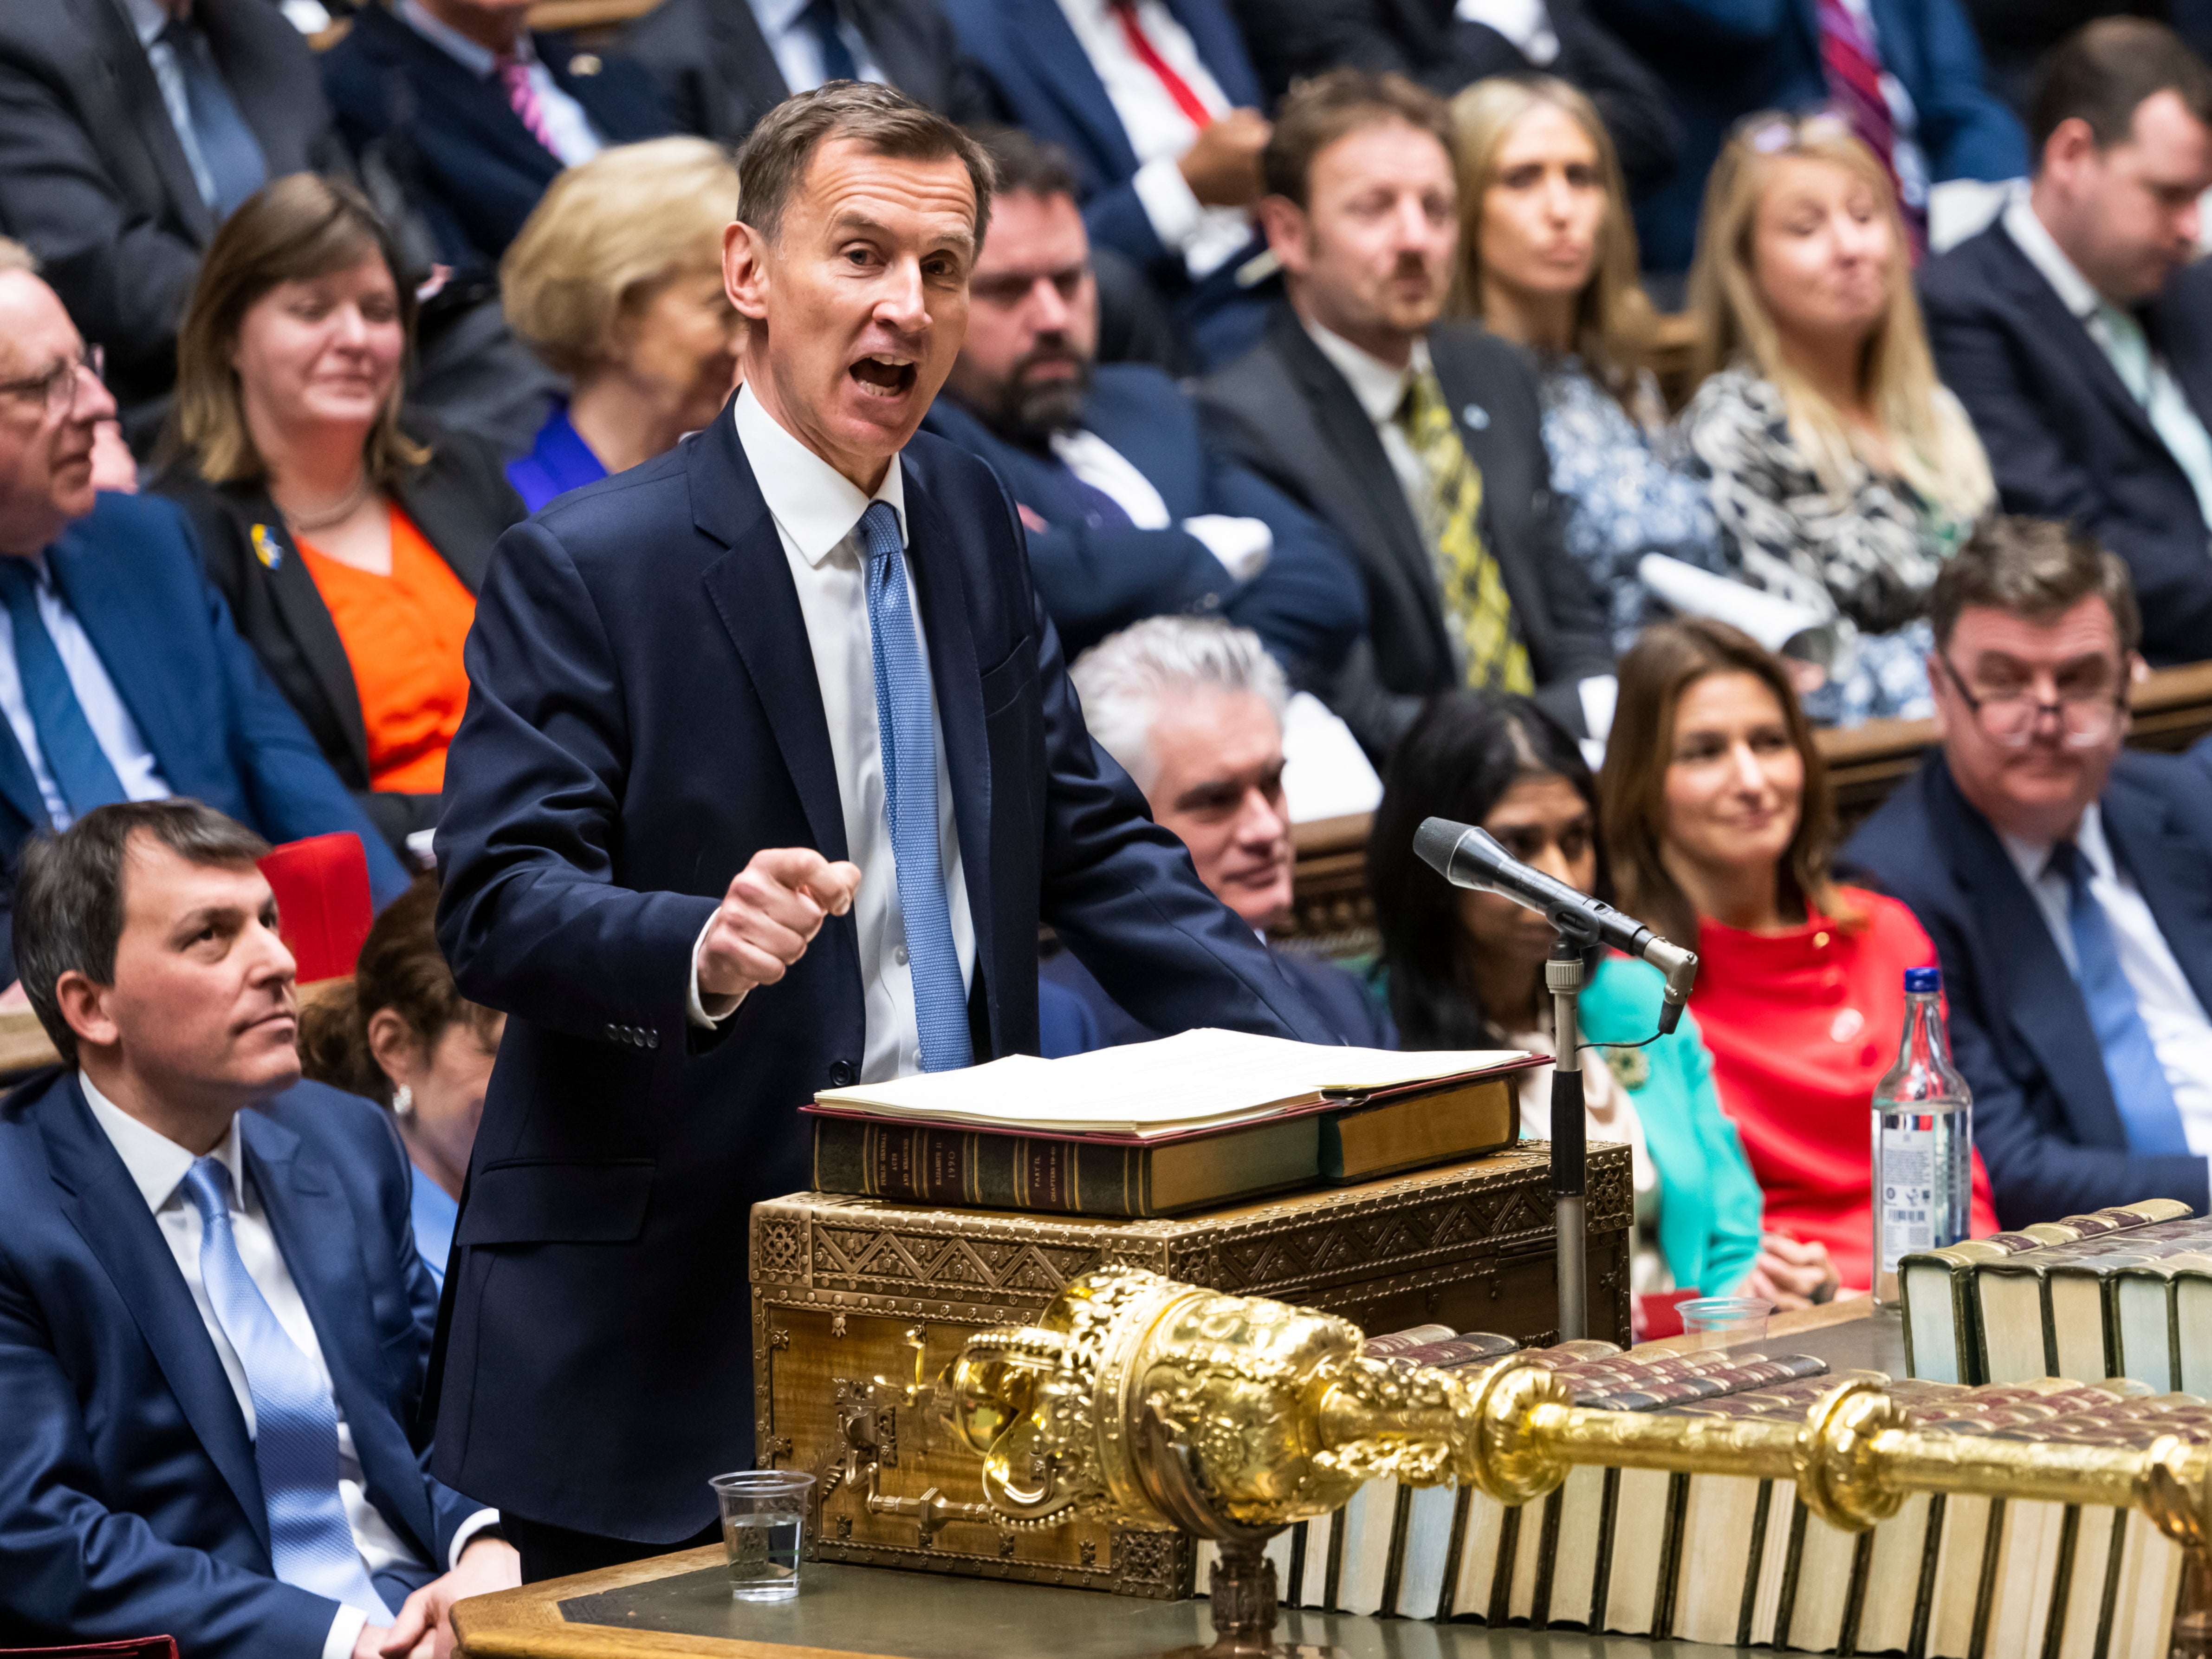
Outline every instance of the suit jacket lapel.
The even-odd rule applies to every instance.
[[[379,1387],[380,1358],[363,1304],[362,1287],[369,1267],[353,1212],[323,1158],[285,1127],[257,1111],[246,1111],[240,1120],[245,1160],[280,1253],[307,1310],[341,1413],[344,1416],[378,1510],[414,1531],[416,1546],[428,1559],[435,1528],[421,1480],[384,1480],[396,1469],[418,1470],[412,1448],[405,1443],[384,1390]]]
[[[192,746],[175,724],[178,703],[161,675],[167,659],[138,623],[128,601],[120,598],[112,580],[104,583],[78,568],[88,551],[76,543],[82,526],[76,526],[47,552],[52,580],[94,647],[105,671],[169,784],[181,793],[193,793],[194,781],[174,769],[175,757],[191,752]]]
[[[1977,917],[1990,963],[2002,966],[1990,988],[1992,1001],[2004,1008],[2019,1036],[2039,1057],[2072,1122],[2075,1139],[2084,1145],[2124,1146],[2125,1134],[2081,993],[2060,952],[2044,915],[1990,826],[1960,794],[1940,757],[1930,762],[1930,820],[1939,843],[1954,849],[1948,858]]]
[[[978,960],[989,986],[999,986],[988,953],[992,933],[988,862],[993,794],[981,684],[981,667],[969,621],[969,607],[956,537],[933,504],[918,467],[905,466],[909,566],[915,574],[946,757],[966,889],[975,933]]]
[[[50,813],[28,760],[10,724],[0,718],[0,795],[25,821],[21,833],[51,827]]]
[[[2045,276],[2020,249],[2001,222],[1988,232],[2003,258],[2005,282],[2016,302],[2028,311],[2033,332],[2057,341],[2060,350],[2072,359],[2075,375],[2081,383],[2092,388],[2124,423],[2133,428],[2141,440],[2162,450],[2164,444],[2151,424],[2147,412],[2125,386],[2083,321],[2070,313]]]
[[[64,1194],[61,1208],[101,1264],[137,1323],[203,1449],[221,1472],[265,1553],[270,1549],[266,1509],[243,1415],[194,1299],[145,1200],[90,1112],[77,1080],[72,1076],[57,1085],[36,1107],[53,1178]]]
[[[708,13],[708,28],[724,35],[729,49],[715,60],[738,70],[741,76],[740,100],[744,109],[756,118],[791,94],[775,55],[761,30],[750,4],[710,3],[704,8]]]
[[[112,85],[118,103],[135,126],[137,137],[160,173],[174,212],[198,246],[204,246],[216,229],[215,216],[202,197],[150,64],[120,0],[109,0],[84,10],[93,27],[106,34],[101,57],[116,71]]]
[[[439,556],[472,593],[478,592],[487,571],[495,538],[486,539],[481,524],[466,502],[457,500],[453,476],[434,465],[416,470],[402,478],[395,492],[402,508]]]
[[[777,530],[761,495],[727,407],[688,448],[688,468],[696,527],[730,550],[709,566],[702,578],[708,595],[747,670],[797,792],[817,850],[832,861],[848,857],[839,787],[805,623]]]
[[[2208,869],[2203,850],[2203,825],[2192,831],[2166,799],[2140,788],[2117,771],[2107,785],[2106,799],[2112,804],[2101,816],[2107,838],[2142,893],[2178,964],[2203,1006],[2212,1011],[2212,869]]]
[[[1192,5],[1189,0],[1165,0],[1169,10],[1190,36],[1200,58],[1233,106],[1257,106],[1261,101],[1261,92],[1243,41],[1224,8]]]
[[[1136,170],[1137,160],[1124,128],[1081,44],[1057,4],[1013,5],[1002,3],[1000,14],[1016,53],[1027,60],[1039,86],[1085,134],[1104,168],[1106,184],[1131,176]]]
[[[371,775],[364,714],[351,665],[335,623],[282,516],[264,492],[257,490],[244,504],[253,520],[248,533],[255,554],[264,565],[275,607],[319,689],[338,720],[362,776]],[[265,552],[276,558],[273,565],[261,556]]]

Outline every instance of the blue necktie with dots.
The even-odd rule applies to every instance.
[[[914,622],[896,513],[887,502],[875,501],[860,520],[867,554],[866,587],[882,769],[924,1071],[965,1068],[973,1060],[964,985],[952,932],[939,831],[939,799],[930,678]]]

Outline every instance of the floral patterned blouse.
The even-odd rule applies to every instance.
[[[1613,647],[1626,652],[1643,627],[1670,613],[1638,578],[1638,563],[1646,554],[1662,554],[1717,574],[1727,574],[1716,516],[1704,481],[1689,474],[1666,418],[1656,380],[1647,373],[1638,380],[1632,415],[1575,356],[1548,358],[1540,364],[1544,434],[1554,488],[1565,502],[1565,539],[1607,610]]]
[[[1713,374],[1698,390],[1681,419],[1694,470],[1707,478],[1730,574],[1830,619],[1836,640],[1828,683],[1803,700],[1808,715],[1821,724],[1851,725],[1873,718],[1923,716],[1932,708],[1923,665],[1933,640],[1925,617],[1927,593],[1939,568],[1972,528],[1972,521],[1926,501],[1905,480],[1863,469],[1851,492],[1840,497],[1827,491],[1792,431],[1779,388],[1741,366]]]

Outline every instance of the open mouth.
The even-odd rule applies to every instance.
[[[853,364],[848,373],[866,394],[893,399],[902,397],[913,389],[916,380],[916,368],[911,359],[879,353],[864,357]]]

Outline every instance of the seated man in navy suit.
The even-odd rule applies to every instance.
[[[371,1103],[300,1079],[293,958],[277,936],[275,900],[255,864],[267,843],[209,807],[183,800],[104,806],[24,854],[15,959],[41,1023],[66,1061],[0,1102],[0,1645],[169,1634],[198,1659],[406,1653],[461,1599],[519,1583],[517,1554],[493,1529],[498,1519],[428,1476],[427,1434],[416,1429],[437,1297],[410,1232],[408,1163],[386,1117]]]
[[[91,478],[94,428],[116,410],[81,337],[22,248],[0,240],[0,598],[11,620],[0,631],[0,951],[4,951],[12,874],[23,842],[35,830],[62,829],[100,804],[190,794],[281,842],[337,830],[358,833],[367,851],[373,894],[380,904],[404,890],[408,878],[234,628],[224,602],[208,581],[183,514],[162,498],[96,493]]]
[[[1201,881],[1261,937],[1288,915],[1291,905],[1294,853],[1284,789],[1284,721],[1289,693],[1282,672],[1252,631],[1194,617],[1159,617],[1138,623],[1082,654],[1070,670],[1091,736],[1144,791],[1155,821],[1182,840]],[[1344,1042],[1360,1047],[1396,1048],[1398,1039],[1389,1015],[1350,974],[1326,961],[1292,951],[1271,951],[1284,975]],[[1151,1027],[1122,1009],[1073,956],[1063,951],[1040,964],[1044,986],[1069,994],[1089,1011],[1090,1022],[1061,1027],[1047,1019],[1043,1049],[1048,1057],[1176,1034]]]
[[[2126,750],[2129,686],[2137,658],[2138,615],[2124,564],[2082,532],[2050,521],[2002,517],[1986,522],[1939,575],[1930,600],[1936,647],[1928,667],[1942,746],[1850,840],[1842,861],[1911,905],[1941,953],[1954,1057],[1973,1091],[1976,1140],[1990,1173],[2000,1218],[2008,1228],[2146,1197],[2172,1197],[2205,1210],[2212,1115],[2212,779],[2190,758]]]
[[[2052,59],[2032,113],[2038,170],[1996,224],[1930,264],[1923,276],[1923,301],[1938,369],[1977,425],[2007,511],[2075,522],[2127,562],[2145,620],[2144,655],[2156,666],[2212,657],[2212,270],[2197,264],[2201,194],[2212,185],[2212,72],[2165,26],[2140,18],[2108,18],[2075,33]]]
[[[446,263],[462,271],[490,271],[552,179],[564,167],[586,161],[606,146],[662,136],[672,130],[668,112],[651,75],[640,64],[611,52],[582,50],[567,35],[530,30],[524,21],[532,0],[371,0],[355,13],[349,34],[323,58],[325,87],[343,136],[357,157],[376,148],[428,222]]]
[[[1139,263],[1169,301],[1203,365],[1228,360],[1259,337],[1266,313],[1240,275],[1262,246],[1254,238],[1252,211],[1262,192],[1259,159],[1271,129],[1260,111],[1261,88],[1232,17],[1219,0],[943,0],[962,50],[980,67],[1006,119],[1066,149],[1074,161],[1091,240]]]
[[[984,458],[1008,484],[1025,519],[1032,574],[1066,649],[1077,653],[1142,617],[1170,612],[1217,613],[1254,629],[1299,680],[1334,670],[1364,626],[1364,593],[1347,554],[1332,532],[1253,473],[1207,450],[1194,404],[1158,368],[1136,364],[1097,365],[1097,295],[1071,168],[1063,154],[1015,130],[1000,130],[986,140],[999,182],[990,234],[975,265],[967,338],[926,427]]]

